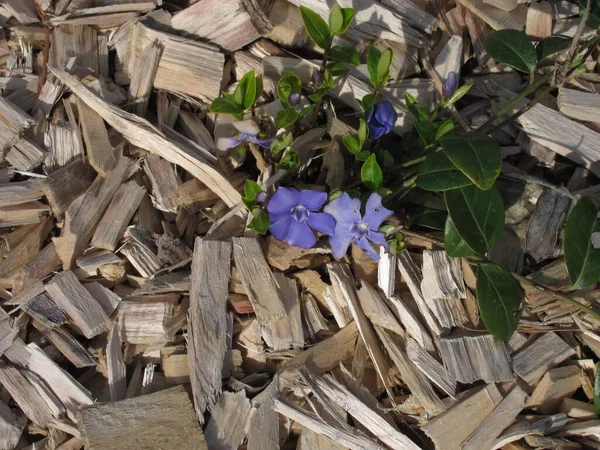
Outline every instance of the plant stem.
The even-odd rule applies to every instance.
[[[313,112],[313,116],[311,122],[311,128],[313,128],[316,124],[318,117],[320,108],[322,104],[322,96],[317,102],[315,106],[315,108]],[[328,48],[323,52],[323,57],[319,71],[323,75],[325,70],[326,69],[327,59],[327,51],[330,49]]]
[[[392,166],[387,170],[391,170],[404,168],[408,168],[422,162],[426,159],[428,155],[424,155],[417,158],[408,161],[404,163],[398,164]]]

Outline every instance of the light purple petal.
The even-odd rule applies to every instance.
[[[218,138],[215,143],[217,148],[222,151],[228,150],[228,149],[236,147],[245,141],[246,138],[242,135],[237,136],[239,137],[222,138]]]
[[[293,208],[299,204],[299,195],[297,190],[293,188],[279,187],[271,198],[267,206],[267,211],[272,214],[277,214],[285,212],[289,213],[291,210]]]
[[[258,145],[266,149],[270,149],[271,144],[273,140],[272,138],[266,139],[260,139],[253,136],[248,136],[248,140],[253,143]]]
[[[249,136],[256,136],[260,130],[256,124],[253,119],[245,119],[247,120],[237,121],[233,122],[232,124],[240,133],[245,134]]]
[[[314,233],[310,228],[306,222],[298,222],[294,220],[291,220],[285,240],[288,244],[304,248],[310,248],[314,246],[316,242],[316,237]]]
[[[326,192],[322,192],[311,190],[301,190],[299,193],[299,202],[310,211],[316,211],[320,209],[324,204],[327,200],[328,196]]]
[[[366,204],[365,213],[363,220],[369,227],[371,230],[376,231],[378,230],[384,220],[393,215],[393,211],[383,207],[382,204],[382,197],[376,193],[372,193],[368,199]]]
[[[269,230],[271,233],[277,240],[284,241],[288,232],[290,224],[293,220],[290,215],[286,212],[278,214],[270,214],[270,221]]]
[[[374,249],[366,237],[363,237],[363,238],[356,240],[355,243],[359,248],[366,252],[368,256],[377,261],[380,259],[379,255]]]
[[[345,229],[349,229],[353,223],[361,221],[360,206],[360,199],[352,199],[347,193],[343,193],[342,195],[335,199],[325,206],[324,211],[332,215],[336,221],[336,234],[337,232],[337,227],[340,226]]]
[[[330,235],[334,234],[335,226],[335,219],[330,214],[324,213],[315,213],[313,212],[309,214],[307,221],[309,226],[315,230],[325,234]]]
[[[385,237],[384,233],[370,231],[367,236],[368,239],[374,243],[382,246],[387,250],[389,250],[389,245]]]
[[[338,233],[336,232],[329,240],[333,255],[335,259],[340,259],[344,257],[353,238],[353,235],[349,233]]]

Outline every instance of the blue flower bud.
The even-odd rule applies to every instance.
[[[391,102],[386,100],[382,100],[373,105],[367,120],[370,132],[371,139],[375,140],[392,131],[393,128],[397,120],[397,114]]]
[[[455,72],[449,72],[448,76],[443,85],[442,90],[443,97],[447,99],[450,98],[458,86],[458,79]]]
[[[288,102],[290,106],[297,106],[301,99],[301,97],[300,93],[296,92],[292,92],[289,96],[288,98]]]
[[[323,75],[319,70],[315,69],[312,74],[312,80],[315,86],[321,86],[323,83]]]

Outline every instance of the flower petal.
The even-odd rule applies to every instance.
[[[309,226],[315,230],[325,234],[330,235],[334,234],[335,226],[335,220],[332,215],[325,213],[315,213],[313,212],[309,214],[307,221]]]
[[[284,241],[288,233],[289,226],[293,220],[290,215],[286,212],[278,214],[270,214],[270,224],[268,229],[271,233],[277,240]]]
[[[370,230],[377,231],[381,225],[384,220],[393,215],[393,211],[390,210],[382,206],[382,198],[378,193],[374,193],[370,195],[367,201],[363,221],[369,226]]]
[[[248,139],[249,141],[262,147],[266,149],[270,149],[273,140],[272,138],[266,139],[260,139],[253,136],[249,136]]]
[[[387,134],[386,126],[381,125],[377,124],[374,121],[369,123],[370,136],[372,140],[376,140],[383,136],[383,135]]]
[[[314,233],[310,228],[306,222],[298,222],[294,220],[291,220],[285,240],[288,244],[304,248],[310,248],[314,246],[316,242],[316,237]]]
[[[349,233],[336,233],[331,236],[329,240],[333,255],[335,259],[340,259],[344,257],[353,238],[353,235]]]
[[[285,212],[290,213],[291,209],[299,204],[299,198],[298,191],[293,188],[279,187],[271,198],[267,206],[267,211],[272,214],[277,214]]]
[[[379,255],[374,249],[366,237],[364,237],[355,241],[355,244],[361,249],[365,252],[366,252],[368,256],[377,261],[380,259]]]
[[[328,196],[326,192],[322,192],[311,190],[306,189],[299,192],[299,203],[305,207],[310,211],[316,211],[320,209],[324,204],[327,200]]]
[[[367,236],[368,239],[375,244],[383,246],[386,250],[389,250],[389,245],[385,237],[384,233],[378,232],[374,232],[370,231]]]
[[[361,221],[360,206],[360,199],[353,199],[346,193],[344,193],[325,206],[324,211],[327,213],[332,215],[336,221],[336,234],[337,232],[337,228],[349,230],[353,223]]]
[[[375,117],[378,122],[383,125],[387,124],[391,121],[395,122],[397,117],[397,115],[393,106],[390,101],[384,100],[378,103],[375,113]]]
[[[231,124],[241,133],[251,136],[256,136],[260,131],[260,130],[253,119],[245,119],[247,120],[236,121]]]
[[[223,138],[218,138],[215,143],[217,148],[222,151],[228,150],[228,149],[236,147],[245,141],[245,137],[241,135],[237,137]]]

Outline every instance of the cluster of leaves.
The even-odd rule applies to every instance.
[[[262,94],[263,83],[262,79],[262,75],[256,75],[254,70],[251,70],[241,78],[233,94],[223,92],[221,97],[216,98],[212,103],[210,109],[211,112],[223,114],[229,114],[240,120],[243,118],[245,111],[250,110],[254,105],[256,101]]]
[[[252,219],[248,226],[252,229],[263,235],[267,233],[268,228],[270,224],[269,215],[257,201],[258,197],[263,191],[259,184],[252,180],[246,180],[244,187],[244,195],[242,198],[243,203],[248,209],[252,215]]]

